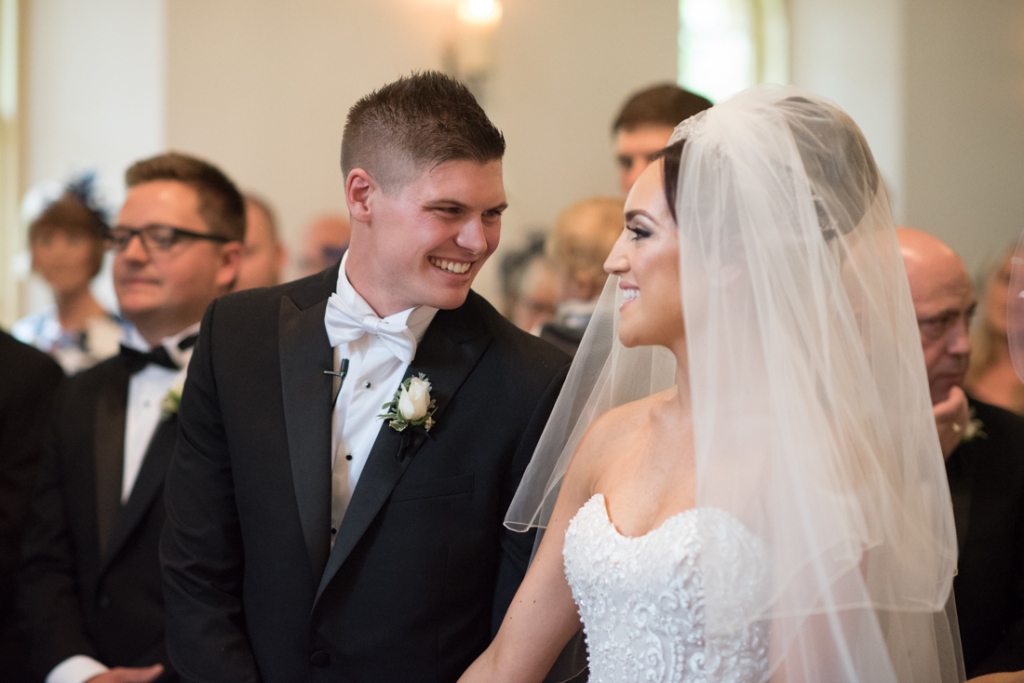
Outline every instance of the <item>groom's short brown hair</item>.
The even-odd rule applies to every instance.
[[[467,87],[456,80],[439,72],[428,71],[401,78],[360,99],[349,111],[341,145],[341,168],[346,179],[353,168],[363,168],[387,191],[401,187],[411,180],[410,171],[420,172],[452,160],[468,160],[482,164],[503,158],[505,147],[504,136],[492,123]]]

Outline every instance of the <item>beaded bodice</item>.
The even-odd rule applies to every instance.
[[[767,584],[765,555],[762,544],[731,515],[716,508],[695,508],[669,518],[659,527],[640,537],[624,537],[615,528],[608,515],[603,494],[596,494],[582,507],[570,523],[565,535],[564,558],[566,573],[583,622],[589,653],[591,683],[655,682],[660,683],[757,683],[768,678],[768,628],[761,622],[750,623],[725,636],[705,636],[705,589],[700,559],[707,543],[713,542],[717,585],[727,587],[723,593],[741,609],[762,597]]]

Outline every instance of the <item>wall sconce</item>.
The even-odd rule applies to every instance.
[[[450,65],[448,70],[465,82],[477,96],[481,98],[484,84],[493,66],[493,36],[502,16],[502,6],[498,0],[460,0],[456,8],[457,26],[457,38],[447,50],[446,61]]]

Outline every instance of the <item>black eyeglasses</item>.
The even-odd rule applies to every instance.
[[[139,228],[133,228],[125,226],[116,226],[108,230],[105,239],[107,248],[119,252],[124,251],[136,236],[140,238],[144,249],[150,254],[154,251],[165,252],[169,250],[182,239],[204,240],[225,243],[233,240],[223,236],[197,232],[163,224],[150,224]]]

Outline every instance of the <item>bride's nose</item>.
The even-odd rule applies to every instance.
[[[625,256],[625,252],[624,247],[626,243],[628,232],[624,229],[614,245],[611,252],[604,263],[603,267],[605,272],[611,275],[620,275],[629,270],[628,262]]]

